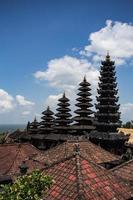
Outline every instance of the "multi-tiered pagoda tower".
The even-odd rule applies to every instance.
[[[121,124],[120,120],[120,116],[118,100],[119,99],[117,95],[118,91],[117,87],[116,78],[115,73],[116,75],[115,69],[114,62],[110,60],[110,57],[108,53],[105,60],[106,61],[102,61],[102,67],[101,65],[100,75],[99,79],[100,81],[98,85],[99,86],[98,91],[97,101],[96,108],[97,112],[95,113],[96,123],[96,130],[92,132],[90,136],[90,140],[97,144],[101,145],[104,148],[111,151],[115,151],[115,153],[122,153],[124,150],[124,144],[127,139],[128,141],[128,136],[125,136],[117,133],[117,129]]]
[[[55,114],[51,111],[49,105],[46,110],[42,112],[42,115],[44,116],[41,117],[42,121],[40,123],[40,133],[43,134],[51,134],[49,133],[53,132],[53,128],[55,119],[53,115]]]
[[[38,148],[44,150],[50,148],[52,144],[51,145],[51,140],[49,141],[50,134],[51,135],[54,131],[54,125],[55,119],[53,115],[55,114],[51,111],[49,105],[46,110],[42,112],[42,116],[41,119],[42,121],[38,124],[40,124],[38,134],[38,138],[39,142],[38,144]]]
[[[70,106],[69,101],[70,100],[66,97],[65,92],[62,97],[58,100],[60,102],[56,105],[58,105],[57,112],[55,115],[56,116],[55,123],[56,124],[55,129],[57,134],[62,134],[62,139],[64,134],[66,135],[70,133],[70,125],[72,122],[70,111],[71,111],[69,107]]]
[[[83,80],[79,85],[79,93],[76,95],[80,96],[76,99],[77,101],[76,106],[79,108],[74,112],[78,115],[74,117],[74,121],[76,122],[73,127],[76,131],[76,135],[82,135],[90,133],[94,128],[93,124],[93,120],[92,116],[93,112],[91,109],[93,106],[91,102],[92,102],[91,95],[90,91],[91,91],[90,87],[91,85],[87,81],[85,76]]]
[[[39,123],[36,118],[37,117],[35,117],[33,122],[29,123],[29,121],[27,125],[29,126],[28,129],[29,133],[32,134],[37,134],[38,132],[39,127]]]
[[[35,116],[35,118],[34,121],[30,123],[31,122],[28,122],[27,127],[27,134],[23,134],[21,137],[21,140],[24,141],[28,141],[35,146],[38,147],[39,142],[40,144],[41,139],[39,138],[38,137],[39,128],[40,124],[37,120]]]

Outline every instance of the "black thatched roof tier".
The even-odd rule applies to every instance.
[[[84,92],[91,91],[90,87],[89,90],[87,87],[83,88],[84,87],[79,87],[79,91]]]
[[[51,123],[51,121],[42,121],[42,122],[40,122],[40,128],[42,128],[42,127],[44,128],[46,128],[46,127],[51,127],[51,124],[53,125],[53,123]],[[42,125],[42,126],[41,126]],[[43,126],[44,126],[44,127]]]
[[[111,88],[109,87],[113,88],[111,87],[117,87],[117,83],[98,83],[98,86],[101,87],[106,87]]]
[[[84,135],[86,130],[86,134],[90,132],[90,129],[93,130],[95,129],[95,127],[91,125],[81,125],[79,126],[75,124],[75,125],[72,126],[72,129],[75,130],[79,130],[79,134],[80,132],[82,136],[83,134],[83,129],[84,131]]]
[[[69,117],[73,116],[69,113],[60,113],[62,112],[55,114],[55,116],[63,119],[67,117]],[[64,111],[64,110],[63,109],[63,111]],[[57,119],[56,120],[57,122]],[[60,120],[61,120],[61,119],[60,118]]]
[[[101,66],[101,71],[106,70],[104,71],[109,70],[114,71],[115,70],[115,66],[112,66],[109,65],[105,66]]]
[[[38,140],[43,141],[43,140],[48,141],[66,141],[71,139],[75,139],[73,138],[75,137],[70,134],[66,134],[66,130],[63,126],[63,131],[60,135],[60,133],[56,134],[58,133],[43,134],[45,135],[41,134],[37,134],[37,135],[32,134],[30,135],[30,139]]]
[[[86,117],[84,116],[88,117],[88,115],[93,114],[93,111],[89,109],[84,109],[86,108],[82,109],[77,109],[75,112],[76,114],[80,114],[81,115],[82,113],[83,117]]]
[[[80,96],[84,96],[82,97],[87,96],[91,96],[91,93],[87,91],[84,91],[80,92],[76,95]]]
[[[59,107],[63,108],[62,107],[65,108],[70,106],[70,103],[67,102],[66,101],[64,106],[64,102],[59,102],[58,104],[58,108],[61,108]]]
[[[98,132],[94,130],[95,131],[93,131],[89,134],[89,138],[95,138],[102,141],[108,141],[108,140],[117,142],[121,140],[122,141],[128,141],[129,137],[128,135],[120,134],[116,132]]]
[[[119,122],[108,122],[104,121],[106,122],[99,122],[101,123],[97,122],[96,121],[96,125],[99,127],[102,127],[103,126],[107,128],[108,127],[115,127],[115,128],[119,126],[120,125]],[[105,132],[106,132],[106,131],[105,130]]]
[[[56,110],[60,112],[63,112],[61,111],[66,112],[72,111],[71,110],[71,109],[67,107],[61,107],[63,108],[59,107],[56,109]]]
[[[108,71],[104,71],[104,69],[100,71],[100,75],[102,76],[109,77],[111,76],[115,77],[116,73],[115,71],[109,71],[106,69]],[[109,70],[110,70],[110,69],[109,68]]]
[[[85,124],[91,122],[90,124],[92,124],[93,120],[91,117],[83,117],[77,116],[73,118],[75,119],[74,120],[78,122],[79,120],[82,121],[86,122],[85,123]],[[84,122],[82,122],[82,123],[83,123]]]
[[[119,118],[121,113],[120,112],[116,113],[99,113],[101,112],[97,113],[99,112],[95,113],[96,118],[97,117],[101,117],[99,116],[104,117],[108,117],[106,118],[115,117],[113,118],[117,117],[116,118],[118,117]]]
[[[72,119],[65,119],[59,120],[61,119],[56,119],[56,122],[57,124],[55,128],[60,127],[58,126],[62,126],[66,123],[68,127],[68,125],[72,122]],[[66,127],[66,126],[65,125],[65,127]],[[63,125],[62,125],[62,124],[63,124]]]
[[[102,82],[108,82],[109,83],[110,81],[110,84],[113,80],[115,82],[116,81],[116,77],[112,77],[108,78],[109,77],[101,77],[103,76],[99,77],[99,80]]]
[[[113,110],[117,111],[119,109],[120,105],[121,104],[115,105],[116,104],[112,105],[107,104],[109,105],[104,104],[106,105],[102,105],[99,103],[100,104],[96,104],[96,109],[102,110],[100,109],[104,110],[102,109],[109,109],[113,111]],[[109,113],[108,111],[107,113]]]
[[[110,102],[108,101],[113,102],[118,102],[119,98],[120,97],[106,97],[100,96],[95,98],[97,99],[98,103],[100,101],[104,101],[102,102],[106,101]]]
[[[115,62],[113,61],[102,61],[101,64],[108,67],[108,66],[112,65],[111,66],[115,64]]]
[[[43,124],[45,120],[50,121],[54,119],[54,117],[52,116],[43,116],[41,117],[42,121],[41,120],[40,124]]]
[[[105,94],[108,96],[109,95],[117,95],[118,91],[119,90],[111,90],[110,88],[104,89],[104,90],[100,88],[100,89],[97,90],[98,94],[102,94],[100,95]]]
[[[86,107],[84,108],[88,107],[92,107],[94,106],[90,103],[86,102],[83,103],[81,102],[79,103],[74,104],[76,105],[76,106],[81,108],[81,107],[83,108]]]
[[[87,97],[81,97],[83,96],[79,97],[76,99],[78,102],[91,102],[93,100],[91,98]]]

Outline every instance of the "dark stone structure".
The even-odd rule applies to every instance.
[[[74,133],[77,135],[81,135],[89,133],[94,129],[93,122],[94,119],[92,117],[93,111],[91,109],[93,106],[91,102],[92,102],[91,95],[90,91],[91,91],[90,87],[91,85],[87,81],[85,76],[83,80],[79,85],[79,89],[78,87],[79,93],[76,95],[80,96],[76,99],[77,101],[76,106],[79,108],[74,112],[77,114],[74,118],[75,123],[76,122],[72,128],[77,131]]]
[[[119,107],[117,94],[118,92],[115,73],[116,75],[115,69],[114,62],[110,60],[110,57],[108,53],[105,60],[106,61],[102,61],[102,67],[101,65],[100,75],[99,79],[100,81],[98,85],[99,86],[98,91],[97,101],[96,108],[97,112],[95,113],[96,123],[96,130],[91,133],[90,136],[90,140],[95,143],[98,144],[107,150],[120,154],[123,153],[124,149],[124,142],[128,140],[129,136],[125,136],[124,134],[118,134],[117,132],[117,128],[121,126]]]

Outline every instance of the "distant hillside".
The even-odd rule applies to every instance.
[[[129,143],[133,143],[133,129],[121,128],[117,129],[120,131],[118,132],[123,132],[125,134],[130,134],[130,138],[128,142]]]
[[[12,132],[16,130],[17,129],[23,130],[26,126],[25,124],[0,124],[0,133],[7,132]]]

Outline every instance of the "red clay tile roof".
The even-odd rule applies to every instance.
[[[90,160],[88,160],[83,157],[78,153],[74,155],[70,156],[55,163],[43,170],[44,174],[48,174],[52,176],[54,180],[55,181],[44,199],[49,200],[123,200],[130,199],[133,194],[133,190],[132,192],[131,188],[126,185],[112,174],[100,166],[94,163]]]
[[[133,187],[133,160],[131,160],[129,161],[124,163],[116,167],[111,170],[109,171],[111,171],[116,175],[127,182],[128,183],[132,185]]]
[[[25,159],[28,167],[29,167],[28,172],[32,171],[34,169],[38,168],[40,169],[44,167],[39,161],[34,161],[34,156],[37,155],[41,154],[35,147],[30,144],[20,144],[15,143],[11,144],[1,144],[0,147],[0,175],[6,175],[15,174],[19,173],[19,167]]]
[[[94,144],[89,141],[79,141],[80,145],[81,154],[86,158],[91,160],[96,163],[100,164],[101,163],[108,162],[119,159],[119,156],[112,154],[100,147]],[[75,141],[69,141],[52,148],[51,149],[44,152],[43,155],[40,155],[36,156],[36,160],[38,160],[42,162],[47,164],[55,162],[60,159],[63,158],[67,157],[73,154],[73,148],[75,144]]]

